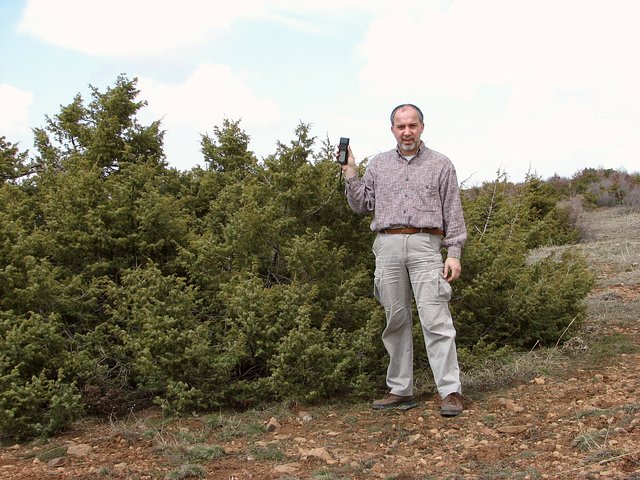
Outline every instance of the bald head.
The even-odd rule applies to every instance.
[[[415,110],[421,123],[424,123],[424,116],[420,108],[412,104],[407,103],[396,106],[391,113],[390,117],[391,125],[394,125],[395,116],[398,111],[403,110],[408,108]]]

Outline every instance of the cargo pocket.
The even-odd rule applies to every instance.
[[[438,295],[442,302],[449,302],[451,298],[452,294],[452,287],[443,276],[442,272],[438,272]]]
[[[450,285],[443,276],[442,270],[438,268],[438,269],[431,270],[425,273],[425,281],[423,293],[420,297],[420,300],[430,303],[447,303],[451,299],[452,293],[452,289]]]
[[[420,321],[425,335],[425,341],[432,340],[437,337],[450,337],[455,336],[455,328],[454,330],[448,303],[452,295],[452,288],[443,276],[442,270],[440,268],[426,272],[428,286],[425,284],[425,289],[417,303]]]
[[[377,269],[374,275],[374,287],[373,292],[374,296],[378,302],[383,303],[381,302],[380,293],[380,286],[381,278],[378,274]]]
[[[383,240],[381,235],[379,233],[375,239],[373,243],[372,250],[374,254],[375,260],[374,283],[374,287],[373,292],[374,296],[378,302],[382,303],[380,293],[380,286],[382,278],[382,270],[379,264],[380,260],[378,257],[378,252]]]

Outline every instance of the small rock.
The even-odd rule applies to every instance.
[[[298,413],[298,419],[303,421],[305,422],[309,422],[313,420],[312,416],[308,413],[310,412],[302,411]]]
[[[301,456],[307,458],[311,457],[320,459],[328,463],[335,463],[330,453],[326,449],[322,447],[300,452]]]
[[[58,457],[52,459],[47,462],[47,466],[50,467],[54,467],[58,466],[63,462],[63,458],[62,457]]]
[[[501,433],[513,434],[517,434],[525,432],[528,428],[528,426],[524,425],[514,425],[512,426],[506,426],[498,427],[496,430]]]
[[[85,457],[91,452],[92,448],[89,444],[78,444],[76,445],[72,445],[67,448],[67,454],[71,456],[80,457]]]
[[[277,419],[275,417],[271,417],[269,421],[267,422],[266,426],[266,430],[269,432],[273,432],[281,428],[281,426]]]
[[[289,464],[277,465],[274,469],[275,472],[285,474],[292,474],[297,472],[299,468],[299,464],[291,463],[293,464]]]

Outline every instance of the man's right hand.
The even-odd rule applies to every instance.
[[[343,172],[346,178],[351,178],[357,175],[357,171],[355,162],[355,158],[353,154],[350,146],[348,146],[348,152],[347,163],[341,166]],[[337,155],[339,156],[339,151]]]

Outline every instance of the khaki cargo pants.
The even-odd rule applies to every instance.
[[[441,237],[426,233],[404,234],[385,234],[379,233],[374,241],[373,248],[376,260],[374,287],[375,297],[385,309],[387,324],[382,336],[383,343],[390,357],[387,373],[387,384],[393,394],[405,396],[413,395],[413,375],[412,298],[415,298],[428,357],[438,392],[442,398],[453,392],[461,393],[461,384],[455,342],[456,333],[448,306],[452,291],[450,286],[443,276],[443,263],[440,251]]]

